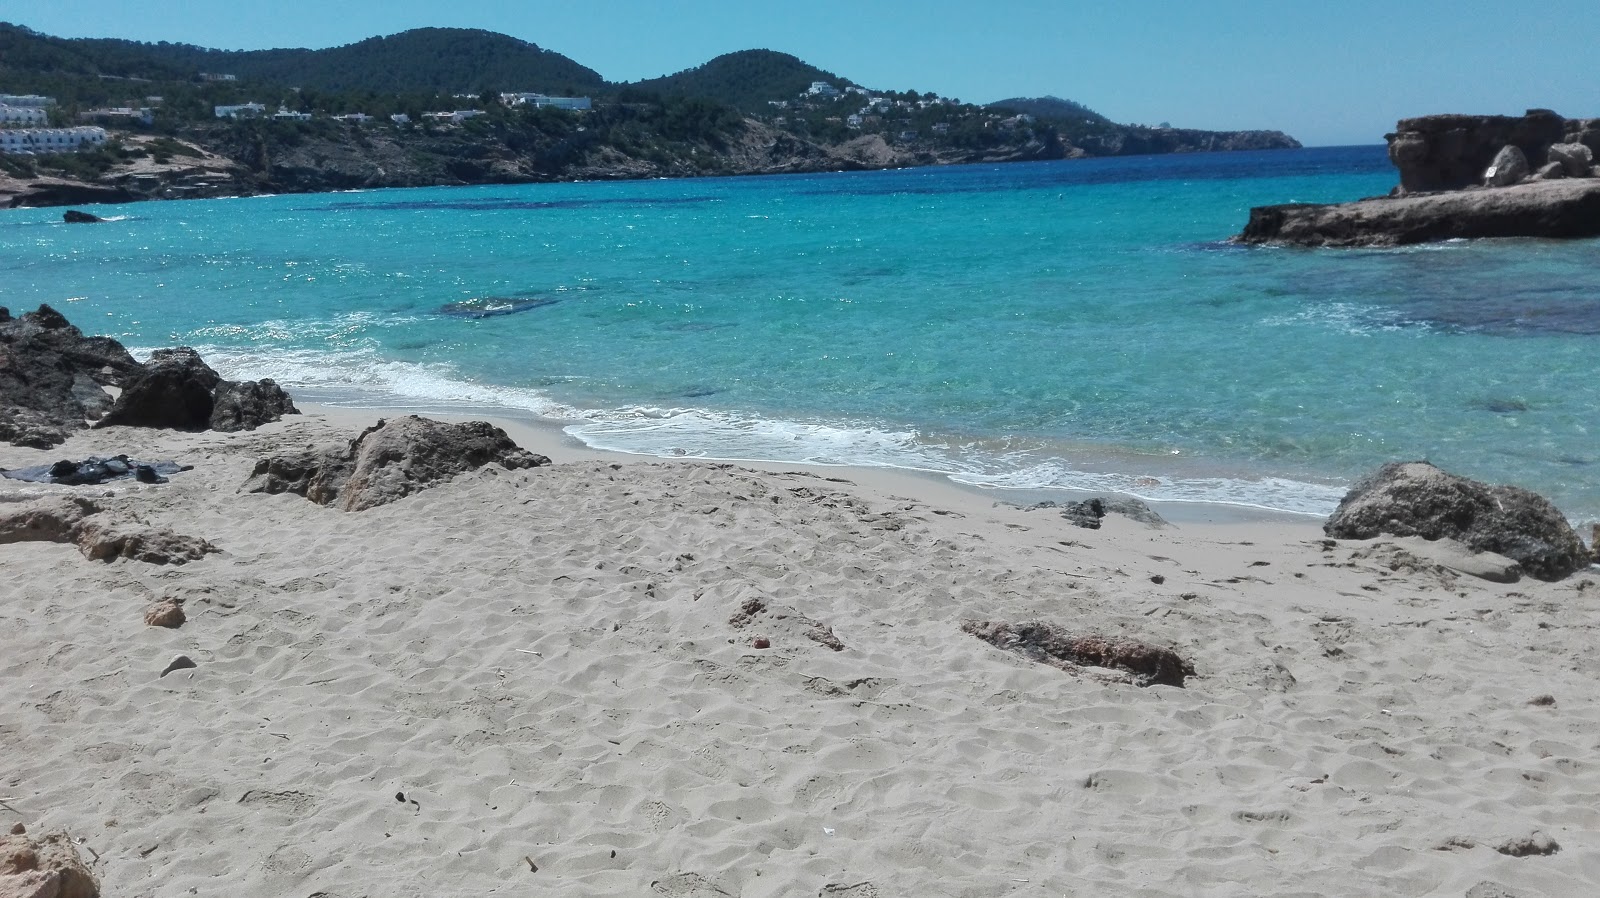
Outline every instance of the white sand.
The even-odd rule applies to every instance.
[[[1431,568],[1391,570],[1392,548],[1323,542],[1316,522],[1191,523],[1158,531],[1113,515],[1099,532],[919,478],[874,472],[771,473],[708,464],[615,462],[530,430],[514,435],[559,464],[515,473],[492,466],[389,506],[349,515],[294,497],[239,494],[255,458],[274,447],[349,439],[359,428],[347,414],[298,417],[247,435],[96,431],[49,452],[0,447],[0,468],[117,451],[196,465],[167,484],[88,488],[124,513],[214,542],[223,552],[182,567],[90,562],[67,544],[0,545],[0,823],[66,829],[95,852],[106,896],[787,895],[903,896],[1584,895],[1600,893],[1600,719],[1595,699],[1598,576],[1500,585]],[[966,618],[1053,621],[1086,633],[1131,636],[1181,651],[1200,672],[1185,688],[1139,688],[1025,662],[959,631]],[[183,599],[190,620],[180,631],[144,626],[143,609],[166,596]],[[1552,856],[1509,857],[1493,847],[1540,830],[1561,845]],[[848,648],[837,653],[805,637],[806,618],[830,626]],[[729,619],[751,598],[771,609],[741,630]],[[0,480],[0,497],[68,491]],[[175,653],[190,654],[199,667],[157,678]]]

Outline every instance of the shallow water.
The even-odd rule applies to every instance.
[[[1386,251],[1237,248],[1221,242],[1242,227],[1252,204],[1350,199],[1385,193],[1395,180],[1381,146],[757,178],[430,189],[139,204],[111,209],[120,220],[93,226],[60,225],[60,209],[0,212],[1,302],[16,311],[48,301],[83,327],[141,348],[193,344],[229,376],[275,377],[299,396],[344,404],[482,405],[557,417],[593,446],[649,454],[889,465],[945,472],[964,482],[1022,488],[1119,489],[1152,499],[1210,501],[1325,514],[1351,479],[1390,459],[1423,458],[1472,476],[1522,484],[1551,496],[1575,519],[1600,517],[1600,455],[1590,434],[1600,399],[1593,360],[1600,345],[1600,242],[1485,241]],[[452,303],[504,313],[475,317],[445,314]]]

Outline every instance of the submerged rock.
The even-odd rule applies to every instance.
[[[1323,528],[1328,536],[1339,539],[1371,539],[1381,535],[1455,539],[1474,552],[1491,552],[1515,560],[1528,575],[1545,580],[1557,580],[1589,564],[1588,551],[1563,515],[1547,500],[1530,491],[1513,486],[1491,485],[1448,473],[1424,461],[1387,464],[1352,488]]]
[[[63,215],[63,221],[67,223],[102,223],[104,220],[95,215],[77,210],[66,210]]]
[[[471,319],[480,319],[514,314],[535,309],[554,304],[560,300],[553,298],[524,298],[487,297],[445,304],[439,308],[439,314],[455,317]]]
[[[392,502],[447,481],[461,473],[494,463],[508,469],[529,468],[551,464],[549,458],[522,450],[503,430],[484,422],[449,424],[413,415],[380,421],[344,446],[260,459],[243,489],[248,492],[295,493],[323,505],[333,505],[345,511],[360,511]]]

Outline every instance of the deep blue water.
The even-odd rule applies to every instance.
[[[1014,487],[1120,489],[1150,498],[1215,501],[1319,513],[1331,508],[1349,480],[1388,460],[1425,457],[1464,474],[1525,485],[1551,496],[1575,519],[1600,517],[1600,451],[1590,433],[1600,407],[1600,242],[1486,241],[1397,250],[1288,250],[1228,246],[1254,204],[1351,199],[1386,193],[1396,180],[1380,146],[752,178],[407,190],[142,204],[97,210],[120,219],[93,227],[61,225],[57,209],[0,212],[1,302],[15,311],[50,302],[90,332],[108,333],[137,348],[193,344],[229,376],[274,377],[302,397],[356,405],[475,405],[555,416],[591,445],[648,454],[891,465],[941,471],[965,482]],[[525,310],[463,318],[440,310],[492,312],[519,301]]]

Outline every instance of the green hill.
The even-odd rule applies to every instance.
[[[793,99],[816,81],[826,81],[841,89],[853,82],[810,65],[791,55],[769,50],[760,49],[735,52],[720,56],[700,66],[662,77],[633,83],[629,87],[666,96],[699,97],[731,105],[748,112],[764,110],[768,101]]]
[[[437,93],[521,90],[557,93],[594,91],[606,85],[600,74],[562,55],[505,35],[476,29],[422,28],[323,50],[295,49],[232,51],[208,49],[185,44],[145,43],[113,39],[64,39],[45,36],[17,26],[0,24],[0,69],[39,74],[134,78],[157,81],[194,79],[200,72],[233,74],[243,81],[334,91],[370,91],[380,93]]]
[[[1059,121],[1110,124],[1111,120],[1079,103],[1052,96],[1046,96],[1039,98],[1013,98],[987,104],[987,108],[1029,114],[1041,119]]]

